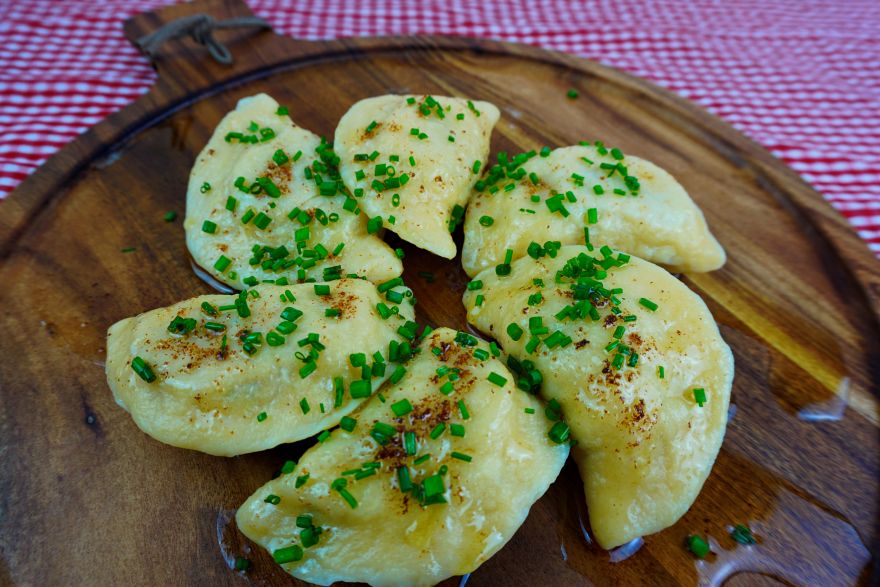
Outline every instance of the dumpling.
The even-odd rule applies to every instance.
[[[338,179],[332,147],[312,133],[295,125],[275,100],[264,93],[240,100],[235,110],[226,115],[197,159],[190,175],[184,224],[188,249],[195,263],[221,282],[239,290],[271,279],[283,284],[312,278],[326,280],[356,274],[377,283],[399,276],[403,266],[392,249],[382,241],[378,232],[369,233],[366,215],[360,214]]]
[[[470,276],[501,263],[508,249],[513,250],[513,259],[524,257],[531,242],[561,241],[564,245],[585,243],[585,226],[591,240],[663,265],[676,272],[704,272],[720,268],[725,262],[725,252],[709,230],[703,215],[684,189],[669,173],[649,162],[597,144],[542,150],[538,156],[533,152],[510,158],[502,154],[499,162],[478,184],[467,211],[462,259],[464,270]]]
[[[136,424],[147,434],[167,444],[227,456],[257,451],[309,437],[335,425],[368,397],[395,371],[392,362],[409,358],[409,340],[414,336],[413,305],[404,300],[409,290],[395,286],[400,277],[378,287],[361,279],[343,279],[325,284],[261,285],[238,295],[205,295],[119,321],[108,330],[106,375],[118,404],[131,413]]]
[[[507,276],[486,270],[478,275],[463,297],[470,324],[494,336],[510,356],[520,384],[542,388],[542,395],[561,412],[577,444],[572,452],[583,478],[590,521],[597,543],[608,549],[671,526],[690,508],[708,475],[724,437],[733,375],[733,357],[702,299],[660,267],[606,248],[591,252],[582,246],[567,246],[535,259],[527,257],[511,263]]]
[[[387,385],[328,438],[305,453],[294,471],[292,462],[282,469],[282,475],[257,490],[237,511],[237,526],[245,535],[270,551],[292,576],[324,586],[339,581],[365,582],[375,586],[432,585],[450,576],[470,573],[500,549],[523,523],[532,505],[556,478],[568,456],[568,444],[551,441],[542,405],[531,395],[514,388],[512,376],[485,343],[468,334],[441,327],[427,337],[401,377]]]
[[[491,132],[499,117],[499,110],[491,103],[446,97],[388,95],[363,100],[353,105],[340,121],[335,136],[335,144],[340,160],[340,171],[344,182],[355,194],[362,209],[373,221],[398,234],[402,239],[447,259],[455,257],[456,248],[450,233],[461,222],[471,189],[488,157]]]

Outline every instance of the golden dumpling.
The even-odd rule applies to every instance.
[[[513,259],[524,257],[531,242],[561,241],[564,245],[585,243],[585,226],[592,242],[602,243],[666,266],[673,271],[710,271],[720,268],[725,262],[725,252],[709,230],[702,213],[683,188],[670,174],[648,161],[632,156],[625,156],[617,149],[610,150],[599,144],[595,146],[575,146],[521,155],[516,158],[501,157],[503,162],[478,183],[467,212],[462,259],[464,269],[470,277],[503,262],[507,249],[513,250]]]
[[[409,344],[398,334],[414,328],[412,305],[407,300],[395,306],[409,291],[393,286],[398,279],[378,287],[361,279],[344,279],[324,284],[262,285],[237,295],[205,295],[126,319],[111,326],[108,332],[106,374],[117,403],[131,413],[136,424],[149,435],[168,444],[224,456],[247,453],[306,438],[331,427],[371,395],[394,370],[392,361],[407,358]],[[355,353],[366,353],[360,360],[351,360]]]
[[[584,482],[590,522],[598,544],[608,549],[670,526],[686,512],[699,493],[720,448],[725,431],[733,372],[733,358],[704,302],[665,270],[644,260],[611,251],[608,247],[590,252],[583,245],[533,251],[539,259],[527,257],[496,270],[480,272],[464,296],[469,322],[497,339],[507,353],[519,361],[519,381],[541,389],[545,399],[556,402],[578,445],[572,450]]]
[[[340,160],[340,171],[345,184],[354,192],[363,211],[374,220],[412,244],[451,260],[457,252],[450,232],[463,218],[464,209],[481,166],[485,164],[489,150],[491,132],[499,117],[499,110],[491,103],[446,97],[386,95],[363,100],[353,105],[340,121],[335,136],[335,144]]]
[[[265,93],[240,100],[236,109],[225,116],[196,160],[190,176],[184,225],[188,249],[194,261],[217,280],[239,290],[268,280],[280,280],[279,284],[312,278],[324,280],[355,274],[377,283],[401,275],[402,265],[392,249],[382,241],[379,234],[369,234],[366,217],[350,204],[339,180],[332,148],[309,131],[295,125],[279,104]]]
[[[323,586],[339,581],[365,582],[375,586],[432,585],[450,576],[470,573],[505,545],[525,519],[531,507],[558,475],[569,453],[568,444],[557,444],[548,438],[549,423],[536,397],[514,388],[512,376],[485,343],[469,335],[442,327],[429,335],[404,370],[330,435],[305,453],[294,471],[292,462],[282,469],[282,475],[257,490],[237,511],[237,526],[245,535],[267,549],[294,577]]]

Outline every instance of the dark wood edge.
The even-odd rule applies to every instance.
[[[833,254],[822,262],[835,272],[834,277],[853,280],[876,315],[880,318],[880,264],[845,219],[796,173],[762,147],[723,121],[682,97],[616,69],[574,56],[530,46],[483,39],[429,36],[407,37],[351,38],[330,41],[306,42],[268,32],[256,33],[235,31],[230,38],[222,38],[239,57],[230,67],[212,62],[205,50],[188,39],[170,44],[154,61],[160,78],[149,92],[128,106],[110,116],[64,147],[17,187],[2,204],[0,216],[0,260],[8,256],[23,231],[44,209],[50,206],[85,167],[110,152],[145,127],[200,99],[233,83],[243,83],[293,61],[337,57],[341,55],[394,50],[463,50],[489,54],[507,54],[567,67],[586,75],[611,81],[638,95],[648,96],[667,106],[669,116],[690,120],[727,157],[750,172],[788,208],[832,245],[850,271],[846,276]],[[135,39],[173,18],[197,12],[207,12],[218,18],[250,14],[249,8],[240,0],[200,0],[136,16],[125,23],[127,38]],[[242,59],[240,43],[247,40],[247,50],[258,52],[257,59]],[[198,76],[179,75],[194,69],[203,73]],[[188,61],[187,69],[178,65]]]

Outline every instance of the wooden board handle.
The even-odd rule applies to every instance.
[[[159,83],[170,84],[186,91],[190,91],[211,85],[240,73],[241,55],[246,52],[269,55],[269,46],[275,46],[281,40],[294,44],[308,44],[277,35],[273,31],[254,26],[243,26],[234,28],[216,28],[211,33],[215,40],[228,49],[232,57],[231,64],[224,64],[217,61],[206,46],[197,42],[188,34],[180,38],[166,40],[148,57],[159,75]],[[124,22],[124,31],[127,39],[143,51],[138,44],[138,40],[181,18],[204,14],[218,21],[255,16],[248,5],[242,0],[197,0],[187,3],[172,5],[150,12],[140,13]]]

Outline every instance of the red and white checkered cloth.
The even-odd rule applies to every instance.
[[[250,0],[254,12],[270,21],[278,32],[309,40],[346,36],[426,33],[486,37],[531,44],[581,55],[647,78],[702,105],[762,144],[796,170],[846,216],[875,253],[880,255],[880,1],[876,0],[676,0],[604,0],[589,2],[569,0]],[[0,198],[69,140],[147,91],[154,80],[154,71],[123,36],[121,23],[127,16],[165,4],[168,0],[0,0]]]

